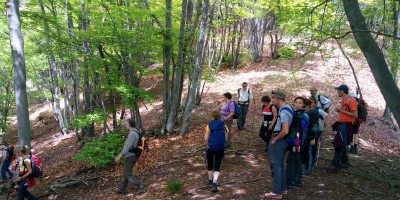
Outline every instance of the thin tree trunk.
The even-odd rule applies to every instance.
[[[57,70],[56,62],[54,54],[52,47],[50,35],[50,29],[47,21],[46,20],[46,15],[44,7],[43,2],[42,0],[39,0],[40,7],[43,20],[45,34],[46,36],[46,45],[48,50],[50,67],[51,67],[53,87],[54,101],[54,111],[56,115],[56,117],[59,123],[61,133],[66,134],[67,132],[65,128],[63,115],[62,115],[61,111],[59,95],[58,75]]]
[[[8,23],[9,34],[11,53],[13,63],[14,73],[14,90],[15,96],[16,108],[18,127],[18,145],[26,145],[30,146],[30,134],[31,136],[27,96],[26,87],[26,72],[25,68],[24,47],[24,41],[21,32],[21,25],[19,17],[19,0],[7,0],[6,4]]]
[[[180,131],[180,135],[182,135],[186,132],[188,128],[192,110],[194,103],[197,86],[199,77],[202,67],[202,58],[204,47],[205,34],[206,26],[208,15],[209,0],[204,0],[201,24],[200,22],[199,36],[196,49],[196,56],[195,67],[192,74],[189,89],[189,94],[187,99],[186,102],[185,110],[183,115],[182,124]]]
[[[183,75],[183,69],[185,62],[185,22],[187,7],[187,1],[189,0],[182,0],[182,9],[180,25],[179,47],[177,68],[176,69],[174,73],[174,80],[172,88],[171,99],[171,105],[167,121],[165,128],[166,131],[170,133],[173,129],[175,124],[178,113],[178,106],[179,108],[181,102],[181,98]]]

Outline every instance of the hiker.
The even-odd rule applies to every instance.
[[[318,93],[316,87],[312,87],[311,86],[310,91],[311,98],[316,98],[318,102],[317,106],[327,113],[331,105],[331,100],[326,96]]]
[[[298,187],[302,187],[302,154],[304,151],[304,145],[307,135],[308,128],[309,122],[309,118],[303,107],[305,100],[303,97],[297,97],[294,99],[293,110],[293,118],[289,129],[289,133],[288,137],[290,140],[288,141],[289,149],[288,147],[289,152],[287,156],[286,163],[287,164],[286,169],[286,185],[288,189],[294,186]],[[295,139],[292,144],[291,139]]]
[[[18,172],[19,176],[17,180],[18,187],[17,198],[19,200],[24,200],[24,198],[28,198],[30,200],[36,200],[37,198],[32,195],[28,190],[28,189],[33,187],[36,183],[34,178],[30,176],[32,173],[32,167],[31,163],[29,147],[27,146],[23,146],[19,145],[14,148],[14,152],[15,154],[18,158]]]
[[[122,156],[125,158],[124,165],[124,169],[120,187],[117,191],[118,194],[126,194],[126,188],[129,181],[139,189],[133,194],[139,195],[146,192],[145,186],[133,175],[132,171],[135,164],[138,159],[138,157],[133,151],[134,148],[136,148],[140,137],[139,132],[136,128],[136,122],[131,118],[124,120],[124,125],[129,131],[128,137],[125,141],[123,149],[119,155],[115,158],[115,162],[118,164]]]
[[[260,128],[259,135],[261,138],[266,144],[266,151],[268,151],[268,147],[271,137],[275,123],[276,123],[277,109],[271,102],[271,98],[268,96],[263,96],[261,99],[262,104],[262,108],[260,110],[260,115],[264,116],[263,117],[263,121]]]
[[[247,81],[242,83],[242,88],[239,88],[238,91],[237,95],[238,101],[237,103],[240,105],[241,110],[241,114],[238,119],[237,122],[237,127],[239,131],[244,130],[244,125],[245,127],[247,113],[250,105],[250,101],[253,100],[253,94],[252,92],[248,87]]]
[[[358,115],[357,110],[357,103],[355,99],[350,97],[348,93],[349,90],[347,85],[341,85],[335,88],[337,91],[338,96],[342,98],[339,106],[335,110],[338,114],[338,120],[333,126],[337,132],[333,141],[333,143],[335,150],[334,156],[331,162],[331,165],[326,168],[329,172],[336,172],[340,168],[347,168],[349,164],[348,158],[348,154],[346,146],[350,144],[352,139],[353,124]]]
[[[268,158],[270,167],[272,172],[272,192],[263,194],[267,198],[282,198],[282,194],[287,194],[286,181],[286,173],[284,167],[284,161],[286,150],[288,145],[285,138],[289,131],[289,127],[292,121],[293,117],[292,113],[292,108],[285,103],[286,93],[279,89],[271,91],[271,102],[279,108],[277,121],[269,145]]]
[[[225,144],[228,137],[228,130],[221,118],[220,114],[218,110],[214,110],[211,114],[212,120],[205,128],[205,132],[204,139],[207,143],[206,156],[207,166],[208,182],[207,184],[212,186],[211,192],[218,192],[217,186],[217,182],[220,172],[220,167],[222,160],[224,156]]]
[[[309,123],[310,123],[308,131],[307,139],[305,144],[305,148],[303,152],[303,161],[305,164],[305,168],[303,171],[303,175],[308,175],[312,173],[312,168],[315,163],[317,158],[316,158],[319,145],[320,139],[319,139],[323,131],[324,127],[324,119],[329,115],[317,106],[317,98],[312,98],[310,99],[305,99],[305,110],[309,117]]]
[[[13,178],[13,174],[11,170],[9,169],[10,165],[14,158],[15,157],[14,152],[14,147],[15,146],[11,145],[8,147],[4,146],[3,151],[6,154],[4,155],[3,156],[2,161],[1,174],[2,182],[6,182],[9,179],[11,179]],[[6,173],[8,173],[9,177],[10,178],[7,178]]]
[[[233,101],[231,100],[232,98],[232,94],[228,92],[223,94],[225,103],[223,105],[220,112],[221,116],[221,120],[224,121],[224,122],[228,129],[228,137],[226,143],[225,148],[230,148],[231,146],[232,134],[233,134],[231,129],[233,121],[233,116],[235,112],[235,105]]]

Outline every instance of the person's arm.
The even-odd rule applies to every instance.
[[[29,159],[24,159],[24,161],[23,161],[27,170],[27,171],[24,175],[20,177],[20,180],[27,178],[31,173],[32,175],[32,171],[31,162]]]
[[[288,122],[282,122],[282,128],[278,135],[274,137],[271,141],[271,144],[275,144],[278,141],[282,139],[287,135],[289,131],[289,127]]]
[[[124,147],[120,154],[116,157],[115,162],[118,163],[120,161],[121,157],[126,155],[129,151],[133,145],[136,140],[137,142],[139,138],[134,136],[136,136],[136,134],[133,134],[129,133],[128,136],[129,137],[125,140]]]
[[[277,113],[278,115],[276,107],[274,106],[270,107],[272,108],[273,117],[274,116],[272,121],[268,128],[268,130],[272,130],[273,126],[276,122],[277,118]]]
[[[357,107],[357,103],[355,99],[353,98],[351,98],[348,102],[348,103],[347,107],[348,106],[350,111],[347,111],[344,107],[346,106],[341,106],[338,110],[337,108],[337,112],[340,112],[352,117],[357,118],[358,116]]]
[[[204,141],[206,141],[207,142],[210,136],[210,130],[208,124],[205,128]]]

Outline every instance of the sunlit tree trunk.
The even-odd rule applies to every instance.
[[[19,0],[7,0],[6,5],[8,22],[9,36],[10,40],[11,54],[13,63],[14,73],[14,87],[16,107],[17,118],[18,126],[18,145],[26,145],[30,146],[30,134],[31,136],[27,96],[26,87],[26,72],[25,67],[24,46],[24,42],[21,31],[21,25],[19,17]]]

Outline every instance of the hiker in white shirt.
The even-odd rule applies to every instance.
[[[242,84],[242,88],[240,88],[239,87],[237,96],[238,100],[238,104],[240,105],[241,111],[241,117],[240,115],[237,122],[237,126],[239,131],[243,130],[246,122],[246,118],[248,110],[249,107],[252,100],[254,99],[252,91],[248,88],[248,86],[247,82],[243,82]]]

